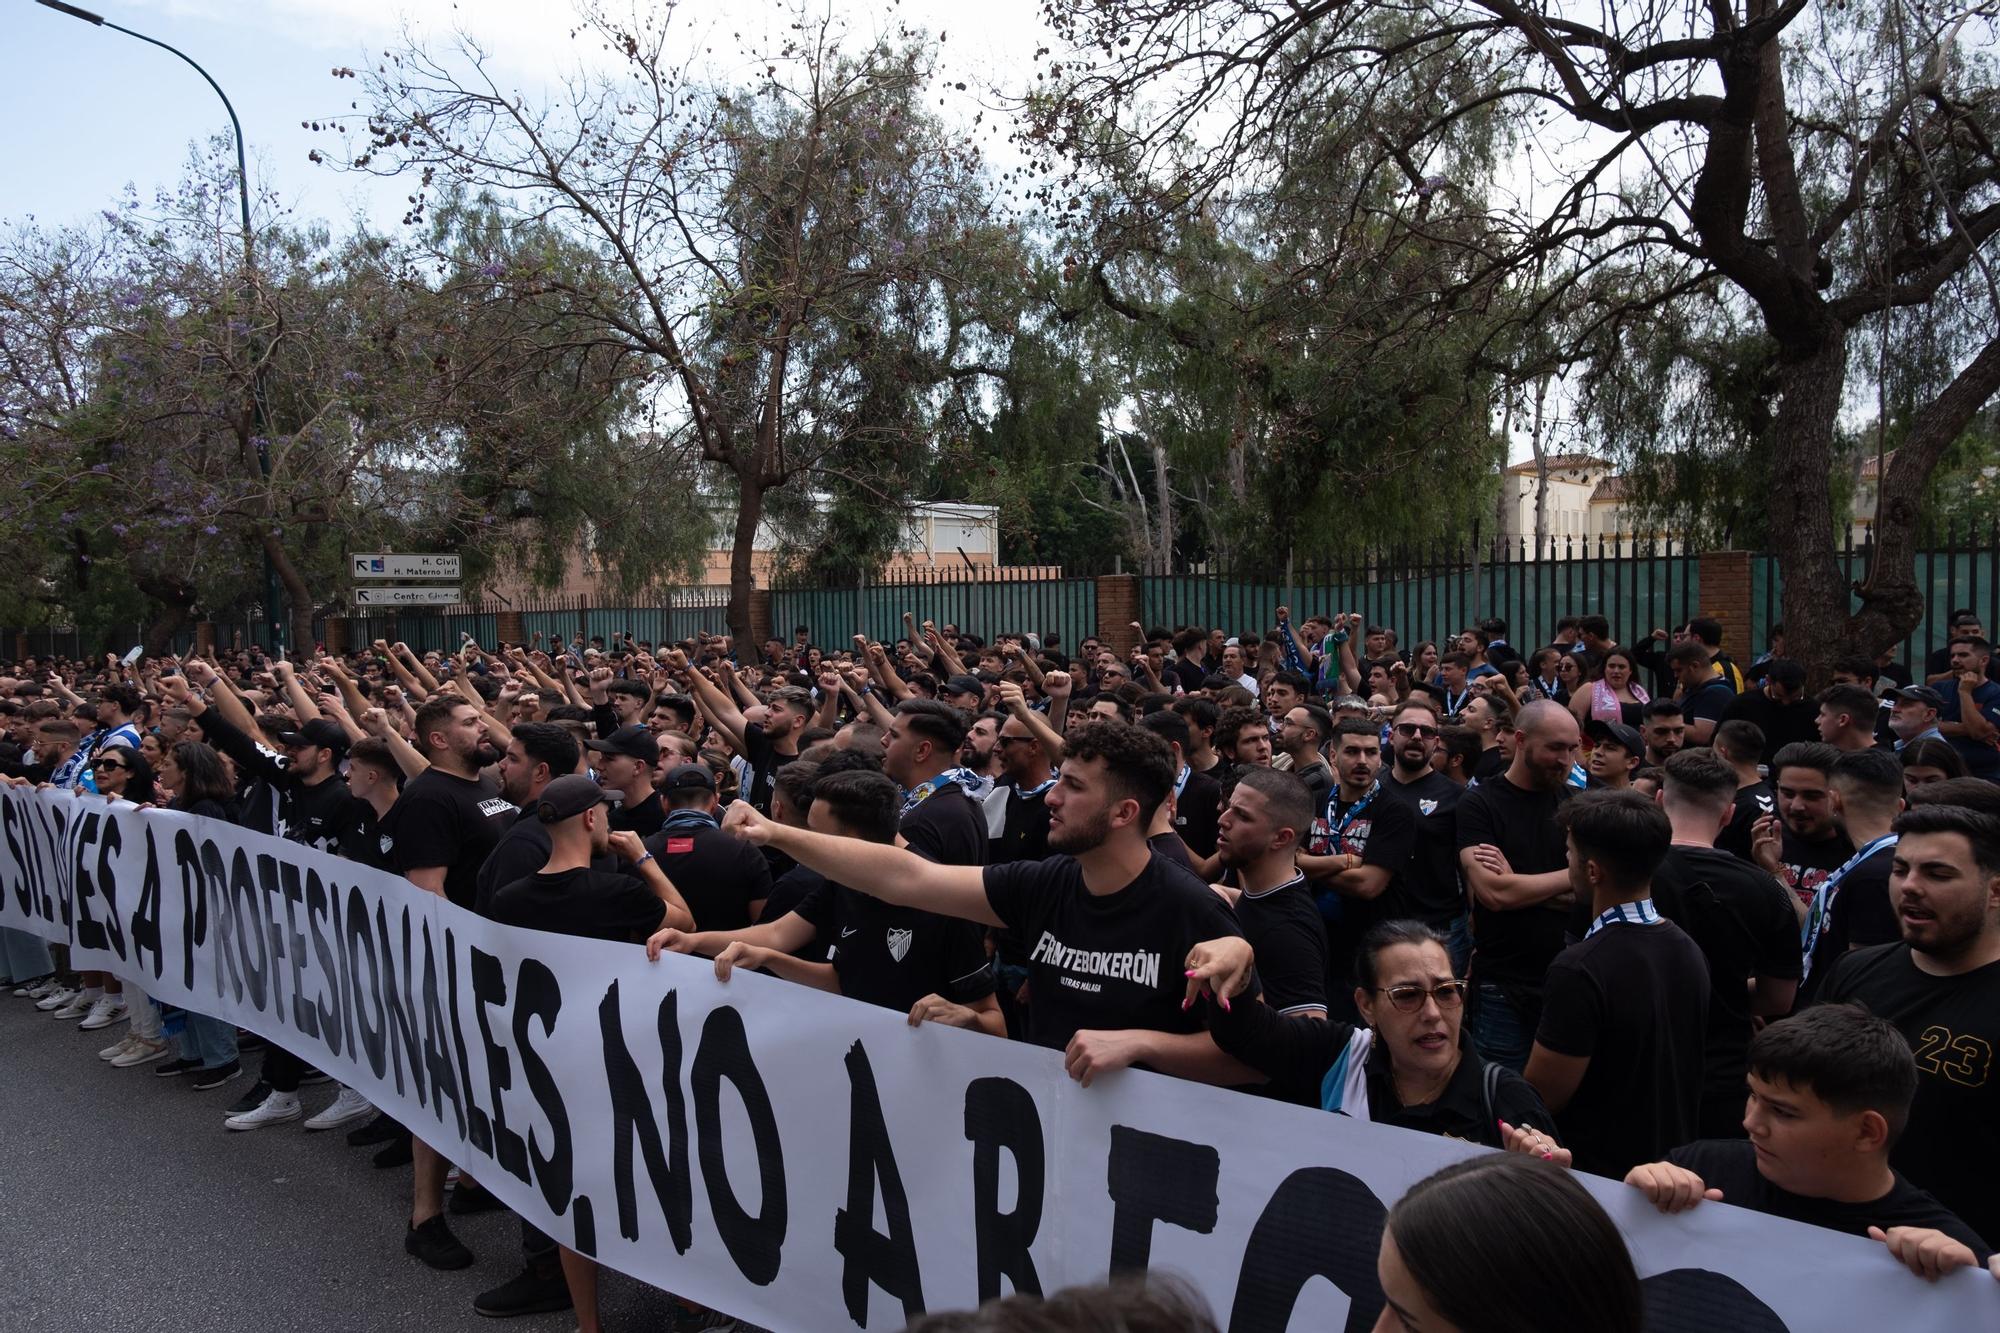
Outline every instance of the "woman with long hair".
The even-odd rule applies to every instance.
[[[1611,648],[1598,663],[1588,685],[1573,696],[1571,707],[1581,725],[1587,726],[1591,721],[1618,722],[1637,728],[1640,724],[1645,706],[1650,700],[1648,693],[1637,681],[1634,659],[1624,648]]]
[[[182,741],[168,751],[158,779],[174,793],[169,808],[188,814],[236,824],[235,786],[223,756],[204,742]],[[196,1090],[209,1090],[233,1080],[241,1071],[234,1024],[191,1011],[173,1010],[166,1017],[169,1028],[179,1027],[179,1057],[159,1064],[154,1073],[163,1078],[189,1075]]]
[[[99,1052],[99,1057],[121,1068],[163,1059],[170,1049],[163,1035],[161,1014],[148,997],[136,988],[127,989],[121,979],[106,972],[101,979],[105,997],[79,1025],[79,1030],[94,1030],[110,1026],[121,1018],[129,1018],[128,1036]],[[89,771],[97,791],[108,799],[144,806],[154,804],[159,799],[153,767],[140,750],[121,746],[100,751]]]
[[[1913,791],[1928,784],[1966,776],[1968,771],[1964,759],[1948,741],[1933,737],[1912,740],[1904,745],[1898,755],[1904,773],[1906,790]]]

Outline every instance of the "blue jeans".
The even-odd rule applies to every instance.
[[[1524,1069],[1533,1044],[1534,1028],[1529,1018],[1502,989],[1489,983],[1474,983],[1474,1008],[1471,1018],[1474,1043],[1480,1055],[1490,1063],[1496,1063],[1518,1072]]]
[[[186,1015],[186,1025],[180,1036],[181,1058],[195,1061],[204,1069],[213,1069],[235,1062],[238,1058],[235,1025],[190,1011]]]
[[[47,943],[38,937],[10,928],[0,928],[0,978],[8,979],[17,986],[46,976],[55,970]]]
[[[1473,946],[1469,914],[1461,913],[1443,931],[1447,938],[1447,948],[1455,976],[1467,977]]]

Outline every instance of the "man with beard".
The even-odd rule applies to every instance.
[[[1483,1057],[1518,1071],[1525,1066],[1540,1017],[1543,978],[1564,941],[1564,915],[1573,902],[1566,835],[1558,824],[1558,812],[1575,791],[1568,781],[1580,743],[1579,727],[1571,711],[1549,701],[1534,701],[1521,710],[1512,761],[1506,772],[1467,791],[1458,811],[1459,864],[1472,898],[1474,1006],[1472,1017],[1475,1041]]]
[[[1060,748],[1061,738],[1030,708],[1019,685],[1005,681],[999,687],[1002,705],[1007,711],[994,744],[999,766],[998,782],[986,802],[990,864],[1019,860],[1038,861],[1047,855],[1048,815],[1043,799],[1054,784],[1056,775],[1050,745]]]
[[[1457,812],[1465,789],[1434,769],[1432,761],[1439,739],[1438,715],[1425,703],[1414,701],[1401,705],[1393,715],[1390,728],[1392,760],[1381,786],[1383,796],[1405,806],[1415,827],[1408,860],[1394,875],[1391,886],[1379,901],[1377,915],[1384,920],[1406,918],[1419,920],[1448,935],[1464,915],[1465,903],[1458,869],[1456,835]],[[1464,959],[1455,957],[1462,969]]]
[[[1276,716],[1281,719],[1277,748],[1290,759],[1290,773],[1304,784],[1315,808],[1323,805],[1334,784],[1333,772],[1322,754],[1322,747],[1333,737],[1333,721],[1326,709],[1315,703],[1301,703]],[[1267,699],[1280,693],[1275,680]]]
[[[1148,830],[1175,777],[1171,751],[1162,739],[1129,724],[1099,721],[1081,725],[1069,737],[1058,783],[1048,794],[1051,857],[982,868],[931,863],[906,850],[776,825],[741,805],[732,809],[724,827],[785,854],[833,879],[888,902],[1011,929],[1029,944],[1030,1004],[1026,1036],[1036,1044],[1065,1051],[1067,1073],[1085,1086],[1104,1073],[1139,1063],[1166,1074],[1226,1085],[1254,1083],[1259,1075],[1221,1052],[1185,1001],[1181,964],[1194,945],[1212,936],[1241,934],[1231,913],[1212,889],[1148,846]]]
[[[1924,804],[1899,815],[1889,886],[1903,942],[1859,950],[1839,958],[1818,994],[1824,1002],[1855,1002],[1894,1023],[1914,1049],[1919,1084],[1906,1129],[1891,1152],[1891,1164],[1985,1238],[2000,1234],[2000,1197],[1992,1186],[2000,1176],[2000,1077],[1995,1077],[1993,1051],[2000,1042],[2000,819],[1960,807]]]
[[[992,783],[1003,773],[998,740],[1001,727],[1008,715],[998,710],[988,710],[980,713],[974,718],[959,752],[959,765],[980,780],[981,794],[991,790]]]
[[[1686,742],[1687,722],[1680,703],[1676,700],[1655,698],[1646,705],[1641,716],[1641,735],[1646,749],[1641,771],[1663,765],[1668,757],[1680,750]]]
[[[762,723],[748,722],[733,698],[697,669],[690,669],[685,654],[674,649],[665,656],[668,668],[686,678],[694,696],[735,750],[749,765],[749,778],[742,784],[743,798],[759,811],[768,813],[772,780],[777,770],[797,758],[799,751],[798,737],[811,722],[816,710],[810,692],[796,687],[783,687],[773,692]]]
[[[517,813],[491,777],[481,777],[481,769],[501,758],[488,739],[481,711],[461,698],[437,695],[417,709],[414,744],[431,766],[409,782],[381,825],[392,867],[418,887],[468,909],[475,905],[479,870]],[[412,1145],[414,1164],[413,1203],[405,1250],[436,1270],[470,1267],[474,1256],[452,1233],[443,1215],[443,1187],[448,1163],[419,1138]]]
[[[1234,874],[1235,917],[1254,952],[1264,985],[1264,1002],[1280,1013],[1326,1018],[1326,933],[1295,859],[1302,838],[1311,827],[1314,805],[1304,785],[1292,774],[1256,768],[1241,776],[1219,818],[1216,848],[1222,864]]]
[[[1470,729],[1480,738],[1480,753],[1470,771],[1470,783],[1475,784],[1489,780],[1505,772],[1510,759],[1502,748],[1502,733],[1510,721],[1503,703],[1492,695],[1475,692],[1461,711],[1461,724]]]
[[[1301,871],[1315,884],[1315,898],[1329,934],[1327,996],[1343,1016],[1348,1014],[1352,948],[1371,924],[1384,918],[1382,900],[1394,890],[1398,873],[1409,860],[1415,842],[1415,821],[1409,806],[1382,796],[1380,733],[1374,723],[1350,719],[1337,724],[1333,741],[1336,784],[1310,834],[1305,853],[1298,858]]]
[[[1779,879],[1798,901],[1801,918],[1823,881],[1853,853],[1853,847],[1839,828],[1831,780],[1840,752],[1823,743],[1796,743],[1780,750],[1772,770],[1778,801],[1778,814],[1760,819],[1752,835],[1752,859]]]
[[[1762,669],[1762,685],[1735,697],[1724,711],[1723,722],[1744,721],[1755,725],[1762,732],[1765,748],[1755,761],[1768,765],[1774,761],[1777,751],[1794,742],[1818,740],[1817,707],[1805,694],[1806,671],[1802,663],[1779,657],[1770,659]]]

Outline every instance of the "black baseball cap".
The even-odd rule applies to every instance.
[[[577,773],[551,779],[537,799],[535,809],[538,819],[545,824],[561,822],[609,801],[610,795],[589,777]]]
[[[277,733],[277,740],[287,747],[314,746],[325,748],[344,754],[350,747],[350,740],[345,730],[333,721],[323,718],[316,718],[307,721],[296,730]]]
[[[585,747],[593,752],[631,757],[650,765],[658,763],[658,742],[649,729],[642,725],[635,724],[617,728],[610,736],[603,739],[585,741]]]
[[[1586,733],[1595,742],[1602,743],[1607,741],[1618,746],[1631,755],[1644,757],[1645,751],[1644,743],[1640,733],[1634,728],[1622,722],[1613,722],[1595,719],[1586,726]]]
[[[690,790],[715,791],[716,785],[714,777],[705,764],[689,762],[677,765],[666,774],[658,789],[663,792]]]
[[[945,684],[942,693],[958,695],[969,695],[983,699],[985,687],[977,677],[967,674],[952,676]]]
[[[1914,685],[1893,691],[1890,696],[1894,701],[1920,703],[1935,709],[1944,709],[1944,700],[1940,693],[1931,687],[1923,685]]]

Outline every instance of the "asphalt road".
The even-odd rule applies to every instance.
[[[116,1071],[95,1054],[124,1035],[124,1024],[85,1034],[72,1022],[56,1022],[10,991],[0,998],[0,1302],[0,1333],[150,1333],[171,1327],[217,1333],[349,1330],[516,1330],[545,1333],[575,1328],[566,1313],[495,1322],[472,1313],[473,1296],[520,1271],[519,1227],[511,1213],[497,1212],[453,1219],[454,1230],[479,1260],[462,1272],[434,1273],[403,1252],[410,1171],[372,1169],[369,1149],[350,1148],[343,1130],[307,1134],[297,1123],[249,1133],[224,1131],[222,1111],[246,1091],[263,1054],[246,1055],[244,1076],[220,1089],[196,1094],[184,1079],[157,1080],[148,1066]],[[655,1290],[608,1270],[601,1281],[607,1329],[669,1328],[671,1301]],[[330,1083],[302,1090],[308,1117],[333,1099]]]

